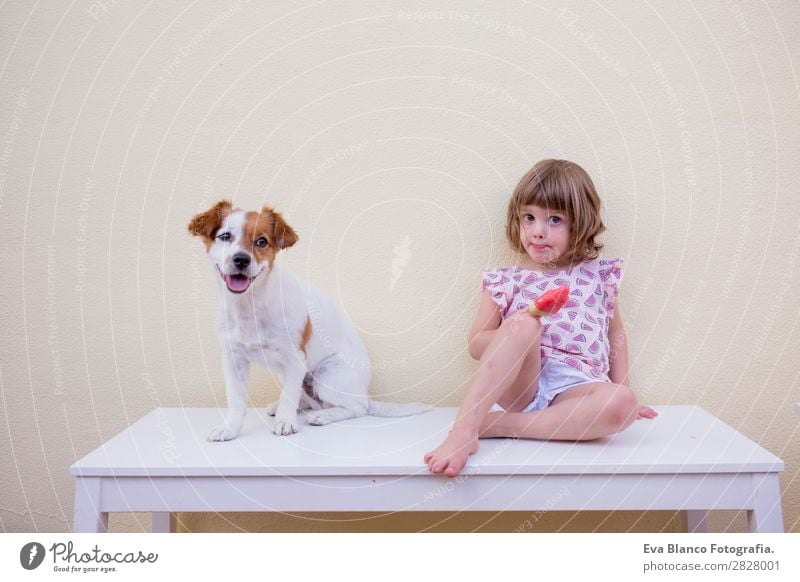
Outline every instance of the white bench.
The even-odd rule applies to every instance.
[[[108,512],[153,512],[153,532],[174,530],[173,512],[289,511],[293,512],[433,510],[437,511],[686,510],[690,531],[705,531],[707,510],[747,510],[750,531],[783,532],[779,479],[784,462],[697,406],[662,406],[657,419],[639,421],[622,433],[599,441],[576,443],[500,439],[484,440],[461,477],[451,480],[428,472],[422,461],[424,453],[438,445],[447,433],[457,409],[440,407],[421,415],[403,418],[362,417],[322,427],[302,426],[299,433],[288,437],[273,436],[268,426],[274,421],[259,409],[250,409],[240,438],[226,443],[210,443],[205,440],[209,431],[223,420],[224,409],[157,409],[70,467],[76,479],[74,532],[107,532]]]

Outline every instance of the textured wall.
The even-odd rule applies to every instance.
[[[374,394],[456,406],[474,365],[465,351],[465,338],[477,305],[481,270],[515,261],[501,232],[506,201],[519,176],[540,158],[561,157],[577,161],[594,177],[604,202],[608,230],[605,255],[628,259],[620,302],[629,332],[634,386],[647,404],[700,404],[786,461],[782,482],[787,529],[800,530],[797,355],[797,303],[800,202],[798,195],[800,145],[797,68],[800,9],[792,2],[649,3],[411,2],[199,2],[182,4],[78,0],[68,6],[60,2],[4,4],[0,10],[0,202],[4,250],[0,386],[2,390],[0,518],[4,531],[64,531],[70,527],[74,497],[68,465],[156,406],[224,406],[224,390],[215,328],[216,286],[201,243],[186,236],[188,217],[225,195],[244,208],[274,204],[300,233],[300,242],[282,258],[288,268],[328,291],[359,327],[376,365]],[[532,516],[523,514],[327,516],[179,516],[190,530],[514,530]],[[675,530],[681,518],[657,513],[551,514],[535,521],[535,530]],[[262,406],[277,395],[273,379],[260,371],[251,378],[252,404]],[[148,516],[122,515],[110,519],[115,532],[148,528]],[[710,521],[711,529],[745,530],[744,516],[722,512]]]

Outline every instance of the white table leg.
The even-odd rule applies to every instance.
[[[707,533],[707,511],[701,510],[686,510],[687,530],[690,533]]]
[[[104,533],[108,531],[108,512],[100,512],[101,494],[101,477],[77,477],[76,484],[73,532]]]
[[[753,473],[753,494],[754,508],[748,511],[748,522],[750,532],[784,533],[784,528],[781,501],[779,478],[777,473]]]
[[[152,533],[171,533],[175,531],[176,521],[173,513],[169,512],[152,512]]]

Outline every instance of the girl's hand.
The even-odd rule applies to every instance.
[[[637,420],[644,418],[651,419],[655,418],[658,414],[655,410],[647,406],[641,405],[638,411]]]
[[[528,309],[521,309],[508,317],[502,321],[501,326],[509,327],[511,332],[515,332],[522,326],[529,325],[533,322],[539,323],[539,318],[534,316]]]
[[[527,309],[520,309],[505,319],[503,323],[524,320],[535,319],[535,316]]]

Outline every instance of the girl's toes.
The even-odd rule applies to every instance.
[[[465,460],[459,459],[454,460],[450,462],[445,472],[446,475],[451,478],[457,476],[461,471],[466,463],[465,464]]]

